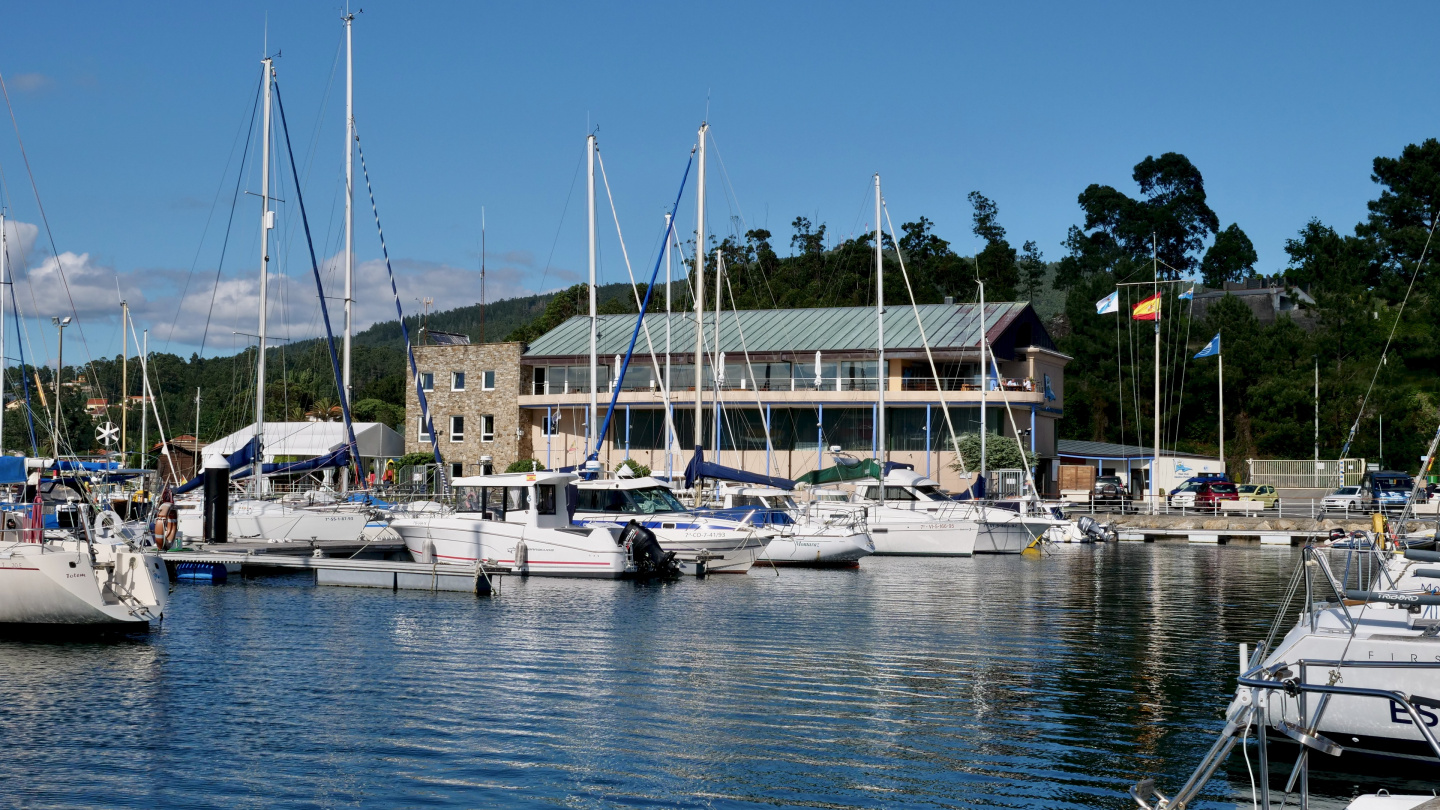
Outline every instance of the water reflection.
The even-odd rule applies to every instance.
[[[866,559],[858,571],[783,571],[647,586],[621,582],[507,581],[500,598],[313,587],[302,577],[275,577],[176,590],[165,628],[138,643],[66,646],[0,642],[0,678],[8,698],[0,749],[0,784],[22,785],[32,803],[106,806],[251,805],[260,797],[282,804],[577,806],[1070,807],[1130,807],[1123,790],[1144,775],[1176,788],[1214,738],[1236,668],[1235,643],[1259,638],[1297,555],[1285,549],[1124,544],[1107,547],[1063,547],[1042,561],[995,557],[955,560]],[[1249,790],[1243,769],[1214,784],[1208,799],[1229,806]],[[1338,780],[1321,788],[1347,796],[1355,781]]]

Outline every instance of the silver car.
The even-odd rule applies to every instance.
[[[1355,511],[1363,511],[1362,489],[1358,486],[1342,486],[1333,493],[1322,500],[1322,508],[1327,511],[1333,510],[1346,512]]]

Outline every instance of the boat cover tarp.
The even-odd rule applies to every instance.
[[[26,480],[25,458],[17,456],[0,456],[0,484],[24,484]]]
[[[776,488],[786,491],[795,489],[795,482],[778,476],[770,476],[727,467],[711,462],[705,462],[702,448],[697,447],[694,456],[686,467],[684,478],[686,488],[693,487],[697,478],[708,478]]]
[[[879,480],[883,478],[882,466],[873,459],[859,459],[836,457],[834,465],[804,474],[798,477],[795,481],[817,486],[869,478]]]
[[[267,475],[274,475],[297,474],[325,468],[341,468],[349,466],[351,458],[348,447],[341,447],[323,456],[305,460],[283,463],[267,463],[263,465],[263,472]],[[253,464],[250,469],[246,469],[232,475],[231,480],[247,478],[253,474]]]
[[[985,498],[986,488],[986,480],[984,476],[977,475],[973,484],[968,490],[951,496],[952,500],[960,501],[973,500],[980,500]]]

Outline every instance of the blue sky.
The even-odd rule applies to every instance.
[[[366,2],[356,24],[356,116],[407,311],[429,296],[443,309],[477,300],[481,206],[488,222],[489,298],[553,288],[582,279],[585,267],[583,144],[587,123],[597,127],[635,271],[648,274],[661,224],[701,120],[708,116],[720,160],[711,161],[711,231],[726,232],[734,215],[788,243],[791,219],[804,214],[840,238],[869,226],[868,178],[879,170],[896,224],[925,214],[962,254],[975,251],[966,193],[977,189],[994,199],[1014,245],[1032,238],[1055,260],[1067,228],[1080,220],[1075,196],[1089,183],[1109,183],[1131,193],[1130,169],[1146,155],[1182,151],[1200,168],[1222,227],[1236,221],[1254,240],[1264,272],[1284,266],[1283,242],[1314,216],[1346,232],[1365,214],[1371,159],[1435,134],[1431,33],[1440,13],[1426,5],[1231,4],[1189,8],[1150,5],[896,4],[437,4]],[[28,353],[50,356],[49,316],[77,306],[84,334],[68,333],[66,354],[117,355],[116,284],[152,332],[151,349],[194,352],[209,318],[206,354],[230,354],[254,329],[259,217],[256,197],[241,196],[219,289],[214,284],[242,129],[249,116],[267,23],[318,250],[329,258],[339,249],[343,122],[340,3],[227,4],[33,4],[11,11],[0,35],[0,62],[71,290],[61,287],[13,133],[0,133],[0,159],[16,244],[29,249],[15,290],[30,321]],[[282,215],[273,324],[291,338],[315,333],[317,305],[290,197]],[[358,319],[361,326],[394,312],[378,265],[379,245],[361,184],[357,197]],[[601,189],[602,281],[627,277]],[[693,227],[693,185],[681,209],[681,227]],[[242,188],[259,192],[253,171]]]

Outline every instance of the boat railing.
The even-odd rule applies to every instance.
[[[1240,674],[1235,698],[1221,733],[1187,781],[1173,796],[1165,796],[1155,788],[1154,779],[1146,778],[1130,788],[1128,793],[1142,810],[1179,810],[1188,806],[1211,779],[1237,743],[1245,744],[1252,725],[1258,722],[1257,745],[1259,806],[1270,808],[1270,763],[1267,728],[1272,728],[1299,744],[1300,750],[1286,783],[1285,794],[1299,790],[1299,807],[1309,806],[1309,757],[1312,751],[1338,756],[1345,750],[1319,732],[1320,723],[1333,696],[1391,701],[1391,711],[1404,710],[1436,758],[1440,760],[1440,742],[1426,723],[1419,707],[1440,708],[1440,698],[1416,695],[1396,690],[1339,685],[1341,669],[1405,669],[1440,670],[1440,662],[1395,662],[1306,659],[1261,666],[1265,645],[1259,645],[1247,661],[1245,646],[1240,647],[1245,671]],[[1297,723],[1282,718],[1272,726],[1268,715],[1270,703],[1277,693],[1297,700]],[[1319,667],[1328,673],[1325,683],[1307,681],[1308,669]],[[1307,703],[1309,696],[1319,695],[1312,714]]]

